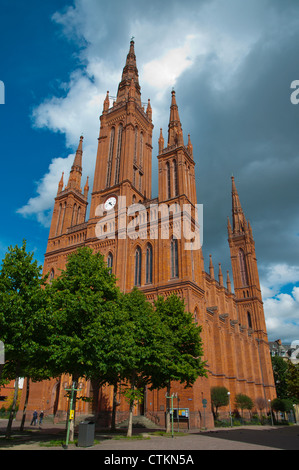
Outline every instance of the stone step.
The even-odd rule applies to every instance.
[[[160,426],[156,424],[148,418],[142,415],[138,415],[140,416],[133,416],[132,425],[133,428],[157,429],[161,429],[161,426]],[[119,423],[117,427],[122,428],[126,428],[128,425],[129,420],[127,419]]]

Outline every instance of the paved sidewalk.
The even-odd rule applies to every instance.
[[[151,435],[149,430],[134,430],[134,434],[141,433],[144,439],[114,439],[108,434],[96,432],[96,440],[100,442],[92,447],[80,448],[73,444],[69,445],[68,450],[100,450],[104,455],[108,455],[112,452],[149,451],[154,453],[158,451],[177,451],[222,450],[299,450],[299,426],[250,426],[234,428],[216,429],[205,431],[191,431],[182,436],[168,437]],[[6,427],[6,420],[0,420],[0,450],[64,450],[62,446],[56,447],[42,447],[42,441],[57,440],[65,440],[65,424],[57,425],[49,423],[44,424],[41,429],[26,425],[24,434],[18,433],[19,423],[13,425],[13,437],[12,441],[7,441],[2,437]]]

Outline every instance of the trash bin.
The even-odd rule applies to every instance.
[[[95,429],[95,423],[91,422],[83,421],[79,423],[78,442],[78,447],[88,447],[93,445],[94,443]]]

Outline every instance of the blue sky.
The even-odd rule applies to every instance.
[[[5,104],[0,106],[2,222],[0,236],[0,257],[3,257],[8,245],[21,244],[23,237],[41,264],[45,252],[53,203],[62,170],[68,173],[81,132],[84,134],[83,178],[89,175],[92,183],[102,103],[107,90],[115,96],[131,38],[135,36],[135,48],[143,101],[151,100],[155,128],[153,136],[153,198],[157,195],[156,159],[159,128],[167,135],[171,88],[175,88],[185,140],[190,132],[195,153],[198,203],[204,203],[204,246],[205,268],[211,252],[215,266],[222,262],[222,272],[231,271],[226,226],[231,210],[231,174],[234,174],[242,205],[252,225],[256,246],[269,338],[289,341],[299,339],[299,254],[298,245],[299,107],[290,103],[291,82],[299,79],[299,61],[297,47],[299,40],[299,3],[295,0],[185,0],[147,1],[57,0],[1,0],[0,21],[1,56],[0,78],[5,84]]]

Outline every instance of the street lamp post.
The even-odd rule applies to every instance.
[[[268,399],[270,411],[271,421],[273,427],[273,419],[271,405],[271,401],[272,400]]]
[[[173,416],[173,398],[177,396],[178,395],[173,393],[171,396],[167,396],[167,392],[166,395],[165,395],[167,399],[171,399],[171,414],[172,416],[171,420],[172,426],[172,438],[174,437],[174,433],[173,424],[174,421]]]
[[[80,390],[75,388],[77,382],[73,381],[71,389],[65,389],[65,391],[69,391],[71,392],[70,399],[70,404],[68,416],[67,430],[66,439],[66,443],[64,447],[66,449],[68,449],[69,436],[70,432],[70,424],[72,419],[74,419],[74,412],[73,408],[74,392]]]
[[[230,396],[230,392],[226,393],[228,394],[229,400],[229,407],[230,421],[230,425],[232,428],[232,418],[231,409]]]

